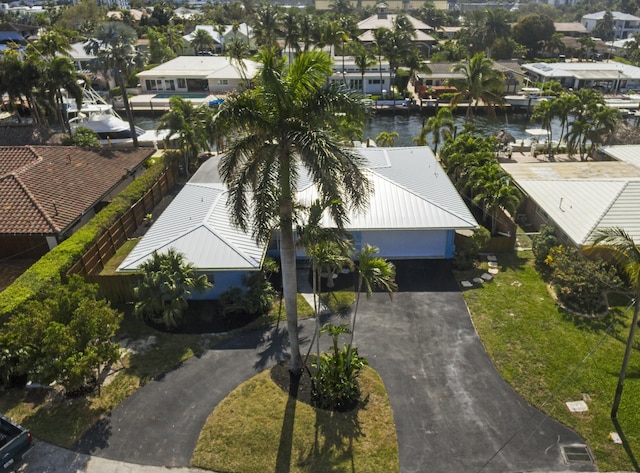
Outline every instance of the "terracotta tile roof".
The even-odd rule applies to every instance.
[[[132,171],[139,167],[155,150],[147,148],[131,149],[96,149],[90,150],[74,147],[52,146],[30,146],[26,147],[0,147],[0,234],[57,234],[65,230],[100,201]]]

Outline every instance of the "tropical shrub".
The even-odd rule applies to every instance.
[[[242,282],[246,289],[245,291],[240,287],[232,287],[221,294],[219,301],[223,308],[224,315],[241,312],[252,315],[262,314],[269,311],[278,293],[262,271],[247,275]]]
[[[99,286],[85,283],[81,276],[72,276],[67,285],[57,284],[49,287],[39,298],[29,301],[3,328],[0,338],[0,373],[6,385],[15,376],[26,375],[30,380],[46,385],[56,382],[69,393],[80,389],[95,382],[100,365],[116,361],[119,357],[119,345],[112,341],[122,319],[122,314],[111,308],[105,300],[95,300]]]
[[[144,275],[138,287],[133,289],[137,300],[133,311],[136,315],[155,324],[163,324],[168,330],[177,328],[182,321],[184,313],[188,306],[187,297],[194,291],[201,291],[211,286],[206,274],[196,275],[194,267],[185,261],[185,256],[171,248],[166,253],[160,254],[154,251],[150,259],[144,262],[140,267]]]
[[[315,363],[316,372],[312,376],[312,398],[315,405],[320,408],[329,410],[346,411],[355,408],[360,400],[360,390],[358,379],[362,370],[367,364],[366,358],[358,356],[357,348],[345,345],[340,349],[338,345],[338,338],[340,334],[351,333],[347,324],[336,326],[328,324],[322,328],[321,333],[329,333],[332,338],[332,353],[322,353]]]
[[[456,250],[454,256],[454,263],[457,269],[463,270],[472,268],[474,263],[478,258],[480,251],[487,245],[491,238],[491,234],[486,228],[482,226],[476,230],[471,237],[462,239],[460,241],[456,246]]]
[[[547,270],[548,267],[545,262],[552,248],[558,246],[559,242],[555,234],[555,227],[541,224],[538,235],[532,236],[532,251],[534,256],[534,260],[537,268],[542,271]]]
[[[66,146],[95,147],[101,146],[97,134],[92,130],[82,126],[76,128],[70,136],[65,136],[62,140],[62,144]]]
[[[601,313],[607,309],[606,291],[616,287],[620,287],[621,283],[614,268],[605,264],[601,259],[588,259],[576,248],[559,245],[551,249],[545,263],[551,268],[550,280],[553,285],[560,303],[572,311],[589,314]]]

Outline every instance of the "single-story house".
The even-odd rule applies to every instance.
[[[204,92],[222,94],[238,90],[246,86],[248,80],[254,77],[260,64],[250,60],[243,60],[244,71],[231,58],[223,56],[180,56],[154,68],[138,73],[137,76],[140,80],[142,90],[145,94],[166,92],[171,94],[190,93],[195,92],[200,93]]]
[[[518,219],[522,224],[527,223],[537,229],[543,224],[554,226],[557,234],[563,243],[579,247],[590,243],[597,228],[618,227],[624,228],[636,241],[640,243],[640,168],[629,163],[610,161],[583,162],[505,163],[501,164],[506,172],[510,174],[516,186],[521,189],[526,198],[521,207]]]
[[[0,146],[0,258],[9,258],[15,256],[30,258],[41,256],[86,223],[92,216],[110,201],[143,170],[143,164],[155,151],[149,148],[127,149],[88,149],[64,146]]]
[[[428,146],[400,148],[356,148],[366,160],[366,170],[374,188],[367,210],[360,213],[351,213],[346,228],[353,237],[357,251],[366,243],[380,247],[380,256],[391,259],[444,259],[454,257],[454,232],[478,228],[478,224]],[[218,157],[213,157],[206,161],[120,265],[118,271],[133,272],[156,251],[162,252],[172,247],[181,252],[196,269],[213,277],[215,284],[207,293],[196,297],[215,298],[231,286],[239,285],[246,272],[259,270],[267,250],[266,246],[257,245],[249,232],[242,232],[231,224],[226,204],[227,192],[218,175]],[[300,176],[298,202],[309,205],[318,193],[308,177]],[[278,248],[277,234],[269,248]],[[307,259],[301,249],[298,254],[299,259]],[[332,226],[328,216],[322,224]]]
[[[618,90],[635,90],[640,89],[640,68],[626,64],[615,62],[559,62],[555,63],[531,63],[523,64],[522,68],[526,71],[526,75],[534,82],[558,81],[565,87],[577,90],[583,88],[593,88],[598,87],[603,89]]]

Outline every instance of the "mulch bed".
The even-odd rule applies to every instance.
[[[272,367],[270,374],[274,383],[280,387],[283,391],[288,393],[294,397],[299,401],[309,405],[313,406],[311,395],[312,395],[311,387],[312,387],[309,370],[313,370],[316,368],[310,367],[310,358],[306,369],[304,369],[299,379],[297,390],[291,390],[291,374],[289,370],[289,361],[287,360],[281,361]]]

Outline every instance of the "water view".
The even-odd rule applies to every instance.
[[[418,114],[407,114],[403,113],[394,115],[389,114],[376,115],[367,123],[364,133],[365,139],[369,138],[373,140],[381,132],[397,132],[400,136],[396,139],[395,146],[414,146],[413,138],[417,136],[428,117]],[[487,136],[503,129],[511,134],[518,140],[531,137],[524,130],[528,128],[538,128],[539,124],[533,123],[522,114],[499,114],[495,117],[480,115],[475,117],[476,127],[480,134]],[[160,119],[159,115],[150,116],[146,115],[136,115],[136,125],[147,130],[156,129]],[[454,118],[458,132],[463,129],[464,115],[456,114]],[[558,137],[560,129],[559,122],[555,122],[552,127],[554,136]]]

